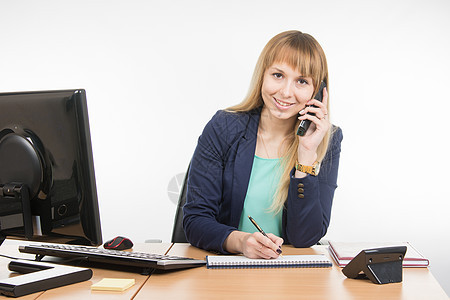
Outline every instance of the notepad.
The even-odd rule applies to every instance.
[[[124,291],[129,288],[135,284],[135,279],[130,279],[110,278],[105,278],[91,286],[91,290],[102,291]]]
[[[331,261],[324,255],[284,255],[274,259],[253,259],[238,255],[230,256],[232,255],[221,255],[219,256],[206,256],[207,268],[212,269],[235,268],[308,268],[327,267],[331,267],[332,265]]]

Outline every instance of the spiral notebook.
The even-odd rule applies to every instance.
[[[333,266],[331,262],[325,255],[287,255],[281,256],[275,259],[251,259],[244,256],[236,255],[232,256],[230,255],[222,255],[218,256],[206,256],[207,268],[213,269],[234,268],[308,268],[329,267]]]

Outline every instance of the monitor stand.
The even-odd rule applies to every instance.
[[[6,230],[23,227],[23,236],[28,239],[31,239],[33,235],[33,228],[31,210],[30,195],[28,185],[20,183],[13,182],[5,184],[0,182],[0,200],[4,203],[8,203],[10,207],[14,207],[14,211],[6,214],[2,213],[0,217],[1,218],[0,227],[0,235],[5,236],[7,235]],[[0,245],[5,240],[0,238]],[[3,230],[6,233],[2,233]]]
[[[9,263],[9,270],[25,274],[0,280],[0,293],[7,296],[18,297],[41,291],[59,287],[88,280],[92,277],[92,269],[68,266],[42,262],[19,260],[14,260]]]

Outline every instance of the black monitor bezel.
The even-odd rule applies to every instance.
[[[25,98],[24,105],[20,106],[20,110],[24,110],[28,109],[25,104],[29,101],[37,101],[44,98],[55,99],[55,105],[61,105],[61,101],[68,101],[66,104],[72,103],[74,111],[71,114],[77,124],[70,124],[76,127],[77,137],[79,142],[77,151],[77,165],[79,166],[80,178],[79,182],[82,193],[82,199],[80,202],[80,223],[82,230],[74,235],[62,233],[54,234],[34,235],[30,238],[25,236],[21,231],[0,230],[0,234],[13,238],[24,239],[36,241],[77,244],[97,246],[102,244],[101,226],[94,167],[89,121],[86,97],[86,93],[84,89],[67,90],[35,91],[25,92],[0,93],[0,109],[8,109],[3,105],[7,105],[8,101],[2,101],[2,99],[6,99],[18,101]],[[21,119],[19,109],[15,106],[14,114],[18,116],[15,122],[18,124],[27,122]],[[5,124],[0,118],[0,132],[11,124]],[[44,178],[42,185],[49,184],[47,179]],[[42,120],[45,123],[49,116],[43,116]],[[43,157],[44,164],[50,163]],[[41,147],[46,147],[45,142]],[[30,203],[35,203],[33,198]],[[29,129],[33,132],[33,127]],[[47,175],[50,171],[45,171]],[[52,125],[51,121],[47,121]]]

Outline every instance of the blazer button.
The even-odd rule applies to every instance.
[[[304,191],[304,189],[302,188],[298,188],[298,192],[300,193],[303,193]]]
[[[304,194],[298,194],[299,199],[300,198],[304,198]]]
[[[298,186],[299,188],[303,188],[304,186],[304,184],[303,183],[299,183]]]

